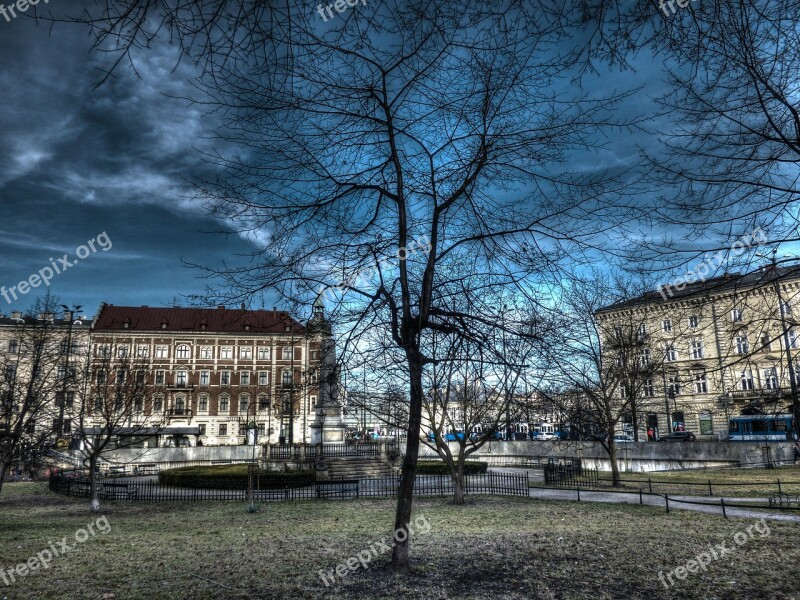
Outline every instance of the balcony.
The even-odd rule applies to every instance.
[[[188,408],[173,408],[172,409],[168,409],[163,413],[167,419],[179,418],[177,419],[191,419],[193,415],[192,409]]]
[[[170,384],[166,386],[168,390],[173,391],[185,391],[190,392],[194,390],[195,386],[194,384],[182,383],[184,384],[178,383]]]

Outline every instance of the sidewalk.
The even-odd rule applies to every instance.
[[[722,510],[719,497],[700,496],[670,495],[669,500],[670,509],[687,510],[722,515]],[[580,501],[593,502],[635,504],[640,504],[639,492],[615,492],[591,491],[580,489]],[[725,506],[727,517],[750,518],[763,518],[780,521],[800,522],[800,514],[793,512],[780,513],[764,510]],[[530,488],[530,498],[549,500],[566,500],[575,501],[579,498],[577,490],[565,489],[550,489]],[[643,494],[641,499],[643,504],[647,505],[665,507],[665,500],[663,496]],[[725,502],[738,503],[749,501],[764,501],[764,498],[742,498],[724,497]],[[717,504],[684,504],[679,501],[711,503]]]

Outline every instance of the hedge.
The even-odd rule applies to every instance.
[[[448,465],[442,461],[419,461],[417,465],[417,474],[442,474],[449,475],[450,471]],[[488,467],[488,463],[480,461],[467,461],[464,465],[464,474],[468,475],[475,474],[482,474],[486,472]]]
[[[212,489],[247,489],[248,483],[248,465],[244,464],[231,465],[195,466],[164,470],[159,473],[159,483],[163,485],[170,485],[182,487]],[[315,483],[315,471],[275,472],[261,470],[258,485],[260,489],[266,489],[304,487]]]

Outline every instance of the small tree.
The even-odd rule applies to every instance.
[[[146,359],[132,359],[126,343],[119,342],[99,345],[86,377],[88,392],[83,395],[83,400],[78,415],[84,465],[88,466],[90,473],[90,510],[96,512],[101,509],[96,480],[98,461],[103,452],[111,448],[121,448],[138,443],[137,436],[150,435],[159,429],[160,421],[156,416],[158,412],[148,401],[146,395],[152,374]]]

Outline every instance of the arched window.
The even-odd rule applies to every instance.
[[[190,346],[185,344],[177,345],[176,352],[176,358],[181,359],[189,359],[191,356],[191,351]]]
[[[699,426],[701,435],[711,435],[713,432],[713,422],[712,415],[710,411],[706,410],[707,411],[701,411],[699,415]]]
[[[230,396],[224,395],[219,397],[219,414],[228,413],[230,409],[229,403],[230,401]]]

